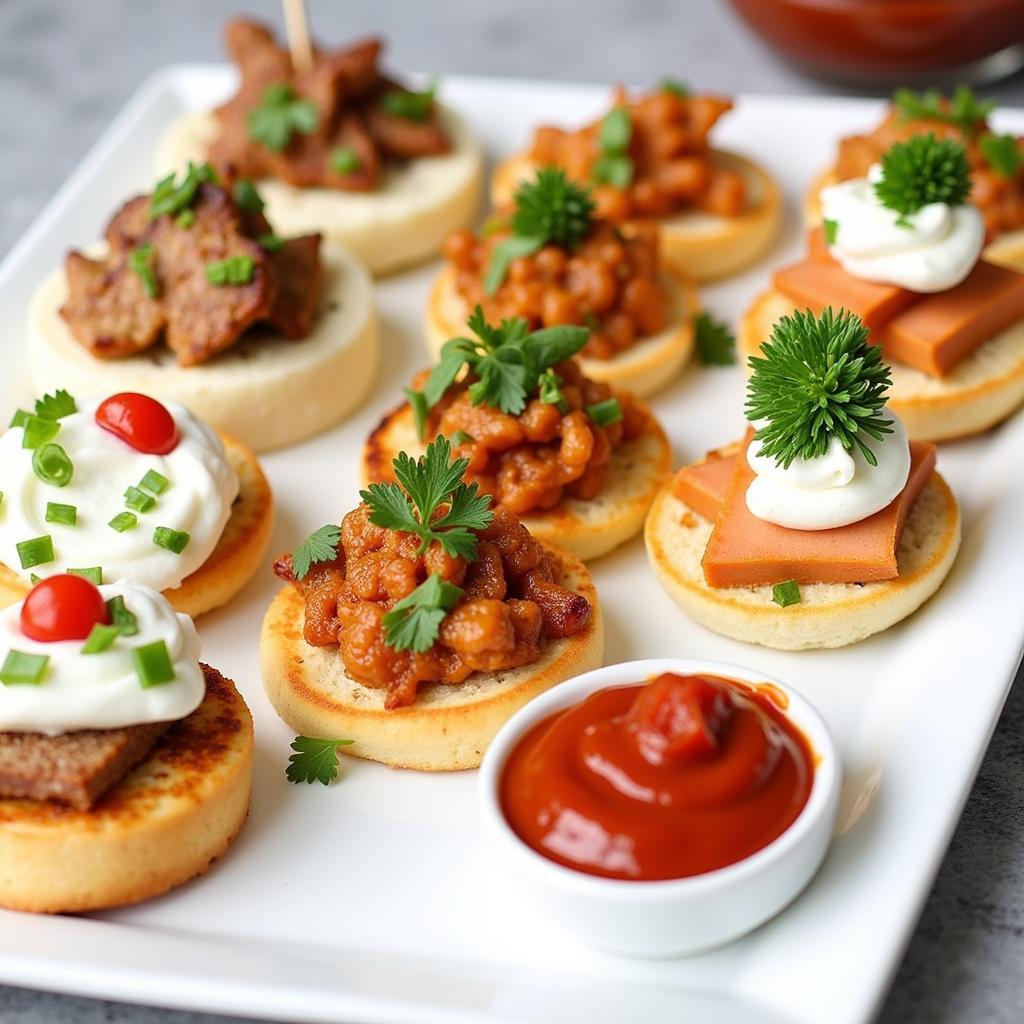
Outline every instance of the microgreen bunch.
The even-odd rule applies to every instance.
[[[939,139],[931,132],[894,145],[881,157],[882,176],[874,185],[875,194],[881,203],[898,214],[897,224],[905,226],[909,223],[906,218],[931,203],[942,203],[952,206],[965,204],[971,189],[970,168],[966,152],[962,145],[950,139]]]

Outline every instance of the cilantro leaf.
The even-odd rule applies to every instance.
[[[1000,176],[1009,179],[1014,179],[1024,162],[1024,154],[1022,154],[1019,141],[1013,136],[1009,134],[999,135],[985,135],[979,141],[979,147],[988,165]]]
[[[475,369],[479,377],[467,390],[474,405],[489,404],[509,414],[518,415],[526,408],[527,374],[521,350],[510,347],[503,347],[478,359]]]
[[[288,83],[276,83],[267,87],[263,94],[261,105],[250,111],[247,118],[248,136],[276,153],[284,150],[295,133],[309,134],[317,130],[320,120],[319,109],[309,100],[300,98]]]
[[[702,312],[694,318],[695,339],[698,356],[702,364],[720,366],[734,365],[736,361],[735,346],[737,340],[726,323],[716,321],[706,312]]]
[[[154,220],[163,215],[175,214],[191,208],[201,183],[217,183],[218,178],[210,163],[196,164],[190,161],[179,185],[176,181],[176,176],[174,172],[157,182],[150,199],[149,212],[150,219]]]
[[[41,418],[49,420],[58,420],[77,411],[76,402],[72,395],[64,389],[58,389],[53,395],[46,394],[35,402],[35,415]]]
[[[541,236],[523,236],[511,235],[498,243],[492,251],[484,279],[484,288],[487,295],[492,296],[498,291],[505,279],[510,265],[517,258],[533,255],[543,247],[545,239]]]
[[[294,752],[289,758],[285,777],[294,784],[319,782],[325,786],[337,779],[338,771],[339,747],[353,744],[354,740],[342,739],[324,739],[296,736],[290,746]]]
[[[327,524],[310,534],[294,552],[292,558],[293,573],[297,579],[304,579],[313,564],[332,560],[337,557],[337,548],[340,541],[340,527],[334,524]]]
[[[409,595],[396,603],[393,609],[382,617],[386,644],[394,650],[409,650],[419,653],[429,650],[437,640],[442,622],[464,593],[461,588],[444,580],[437,574],[432,574]]]
[[[558,325],[537,330],[522,339],[522,346],[527,355],[530,367],[540,373],[569,359],[584,347],[590,332],[586,327],[570,325]]]
[[[381,107],[388,114],[421,123],[427,120],[434,104],[437,87],[437,79],[432,79],[425,90],[419,91],[400,89],[390,91],[384,94],[381,100]]]
[[[970,88],[960,85],[948,101],[938,89],[930,89],[920,93],[905,88],[897,90],[892,99],[901,120],[929,120],[954,126],[964,135],[970,135],[985,122],[995,107],[995,102],[990,100],[979,100]]]
[[[627,188],[632,182],[634,174],[634,163],[627,153],[633,132],[632,116],[627,106],[619,106],[610,111],[601,122],[598,138],[600,154],[593,168],[593,179],[600,184],[609,184],[617,188]]]

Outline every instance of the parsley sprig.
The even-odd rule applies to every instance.
[[[340,541],[340,527],[334,524],[327,524],[310,534],[294,552],[292,558],[293,575],[300,580],[305,578],[313,564],[334,560],[337,556],[337,548]]]
[[[397,483],[374,483],[359,494],[370,510],[370,522],[381,527],[412,533],[420,538],[419,554],[423,553],[436,541],[450,557],[462,557],[472,561],[476,557],[477,537],[472,531],[485,529],[493,519],[490,496],[478,494],[477,483],[466,484],[462,478],[469,464],[468,458],[452,459],[452,446],[447,438],[439,436],[428,446],[424,455],[415,460],[402,451],[392,464]]]
[[[327,786],[338,777],[339,747],[352,745],[355,741],[346,739],[323,739],[300,736],[296,736],[291,745],[292,750],[286,770],[286,778],[293,783],[309,783],[317,782]]]
[[[510,220],[511,235],[494,246],[483,284],[488,295],[493,295],[504,281],[512,260],[533,254],[549,243],[572,249],[576,247],[591,226],[594,206],[589,189],[568,179],[564,171],[558,168],[541,167],[533,180],[521,183],[514,194],[515,207]]]
[[[419,653],[429,650],[438,638],[443,621],[462,596],[463,590],[435,573],[430,576],[406,597],[400,600],[382,619],[385,643],[394,650],[409,650]]]
[[[1024,153],[1022,153],[1018,139],[1008,133],[1001,135],[985,135],[979,139],[979,147],[983,156],[990,167],[1003,178],[1011,179],[1015,177],[1024,162]]]
[[[725,366],[736,364],[736,337],[726,323],[714,320],[707,311],[699,313],[694,319],[695,340],[698,357],[703,365]]]
[[[971,190],[970,167],[964,146],[950,139],[939,139],[932,133],[927,133],[893,145],[881,158],[882,176],[874,185],[875,194],[881,203],[898,214],[897,224],[908,225],[907,217],[931,203],[942,203],[955,206],[964,204]]]
[[[979,100],[970,88],[960,85],[948,100],[938,89],[930,89],[920,93],[910,89],[899,89],[894,93],[893,102],[902,120],[929,120],[954,126],[964,135],[969,135],[987,120],[995,106],[995,102],[990,100]]]
[[[768,421],[756,433],[761,455],[775,458],[777,464],[786,468],[797,458],[812,459],[826,454],[831,437],[836,437],[848,452],[857,447],[871,466],[878,464],[873,451],[862,440],[863,434],[882,442],[892,430],[892,421],[881,416],[891,382],[891,370],[881,359],[881,346],[868,344],[868,330],[857,316],[845,310],[834,311],[829,307],[817,318],[808,309],[784,316],[773,327],[770,339],[762,345],[762,355],[750,357],[751,374],[747,388],[746,416],[749,421]]]
[[[264,91],[261,104],[248,113],[247,126],[249,137],[278,153],[285,149],[295,133],[309,134],[317,130],[320,120],[319,112],[312,101],[299,97],[291,86],[283,82],[270,85]]]

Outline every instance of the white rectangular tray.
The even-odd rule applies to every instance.
[[[256,662],[260,618],[277,586],[268,566],[233,604],[200,624],[207,659],[239,682],[258,724],[252,817],[233,850],[207,876],[157,901],[85,918],[46,918],[0,912],[0,982],[179,1007],[306,1021],[583,1024],[674,1024],[680,1020],[862,1022],[870,1018],[882,997],[950,837],[1021,656],[1024,614],[1013,566],[1024,564],[1024,416],[981,440],[942,447],[940,464],[963,503],[964,541],[957,565],[942,592],[911,620],[849,650],[796,654],[771,652],[721,638],[685,620],[652,580],[639,539],[593,566],[607,621],[607,661],[666,655],[694,655],[750,664],[796,684],[823,710],[841,746],[847,772],[839,836],[821,873],[795,905],[753,935],[721,951],[688,960],[637,962],[598,953],[571,942],[511,895],[482,838],[475,806],[475,774],[421,775],[345,759],[341,782],[332,788],[290,786],[283,775],[291,736],[263,696]],[[0,352],[0,411],[22,400],[25,309],[32,290],[72,245],[88,245],[127,194],[151,186],[154,143],[170,119],[185,109],[211,106],[231,88],[227,68],[183,65],[156,74],[138,93],[0,268],[4,344]],[[312,442],[265,458],[280,510],[271,553],[285,549],[356,503],[358,450],[367,431],[425,359],[418,325],[434,266],[381,282],[379,299],[385,333],[383,372],[370,401],[349,423]],[[876,102],[747,96],[723,122],[718,142],[754,154],[783,182],[791,209],[785,237],[766,262],[737,280],[702,290],[708,307],[734,322],[777,264],[801,252],[798,204],[809,177],[827,162],[836,135],[873,123]],[[452,77],[444,82],[443,97],[466,115],[494,156],[521,147],[535,123],[554,120],[569,125],[601,111],[606,88]],[[694,367],[654,402],[682,461],[736,437],[741,429],[742,371]],[[998,115],[999,127],[1024,131],[1024,111]]]

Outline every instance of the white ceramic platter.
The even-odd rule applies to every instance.
[[[0,982],[127,1000],[301,1021],[542,1024],[665,1024],[682,1020],[866,1022],[879,1003],[937,869],[1018,664],[1024,637],[1024,604],[1015,567],[1024,564],[1024,416],[988,437],[942,448],[939,463],[963,503],[965,543],[942,593],[909,621],[850,650],[797,654],[772,652],[720,638],[685,620],[652,580],[639,538],[593,567],[607,619],[607,661],[659,656],[694,656],[750,665],[795,684],[823,711],[840,745],[847,774],[837,839],[821,873],[795,905],[754,934],[727,949],[688,960],[646,962],[615,958],[577,945],[515,899],[485,843],[476,809],[474,773],[428,777],[346,759],[342,781],[330,789],[290,786],[283,777],[291,734],[268,707],[256,669],[260,618],[277,586],[268,566],[234,604],[201,623],[207,660],[237,680],[256,716],[256,779],[251,819],[236,845],[208,876],[149,904],[92,917],[48,918],[0,913]],[[152,156],[158,135],[175,114],[219,102],[232,83],[224,67],[186,66],[162,71],[145,85],[15,248],[0,271],[3,344],[0,354],[0,413],[24,399],[24,323],[29,294],[70,247],[90,244],[120,200],[152,185]],[[311,530],[355,505],[359,442],[425,358],[418,327],[433,267],[383,281],[378,290],[385,333],[384,370],[370,401],[349,423],[312,442],[265,458],[280,512],[272,553],[290,548]],[[766,263],[735,281],[703,290],[708,307],[733,321],[769,278],[769,267],[800,253],[797,203],[810,176],[826,163],[835,136],[873,123],[876,102],[742,96],[716,136],[720,144],[752,153],[784,183],[791,210],[785,237]],[[466,115],[494,156],[520,147],[537,121],[577,122],[602,110],[606,88],[450,77],[443,97]],[[655,401],[681,462],[740,435],[742,371],[694,368]],[[998,114],[999,129],[1024,130],[1024,112]]]

